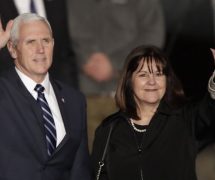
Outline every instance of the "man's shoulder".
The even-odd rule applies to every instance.
[[[16,73],[14,68],[10,68],[5,70],[4,70],[0,72],[0,84],[4,84],[5,87],[7,83],[8,84],[14,85],[14,84],[18,78],[18,75]]]
[[[83,94],[80,90],[76,88],[71,85],[67,84],[66,83],[56,79],[52,79],[51,82],[52,86],[54,83],[54,87],[55,86],[60,90],[65,91],[69,93],[73,93],[81,95],[83,95]]]

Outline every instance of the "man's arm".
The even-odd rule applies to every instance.
[[[76,154],[76,156],[71,173],[71,175],[70,179],[73,180],[91,180],[92,172],[91,173],[90,161],[89,154],[87,150],[88,149],[87,142],[87,137],[85,136],[83,136],[82,141]]]
[[[7,43],[10,37],[10,32],[13,24],[13,20],[11,20],[7,23],[5,31],[3,28],[2,23],[0,18],[0,49],[4,47]]]
[[[83,115],[81,119],[80,119],[82,122],[82,136],[80,144],[76,153],[76,156],[74,161],[72,170],[71,171],[71,175],[70,179],[73,180],[91,180],[92,176],[89,153],[88,148],[87,128],[86,113],[86,100],[84,104],[85,107],[82,109]]]

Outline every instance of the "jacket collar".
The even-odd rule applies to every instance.
[[[150,146],[159,136],[164,127],[168,121],[168,117],[170,116],[172,112],[172,109],[163,99],[160,103],[156,112],[152,118],[149,125],[147,129],[146,136],[144,142],[142,146],[142,148],[146,148],[150,147]],[[123,119],[127,121],[129,121],[129,117],[123,112],[119,111],[117,114],[120,118],[118,119]]]

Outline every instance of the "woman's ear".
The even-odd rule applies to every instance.
[[[16,59],[17,57],[17,53],[16,46],[10,41],[8,41],[7,45],[8,51],[9,51],[11,56],[12,56],[13,59]]]

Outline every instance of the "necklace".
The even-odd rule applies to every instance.
[[[141,133],[146,132],[146,129],[138,129],[135,125],[132,119],[131,120],[131,124],[134,130],[137,132]]]

